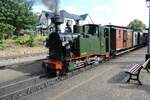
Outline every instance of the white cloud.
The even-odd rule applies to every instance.
[[[92,5],[94,6],[90,8],[89,13],[94,21],[96,23],[103,24],[103,25],[111,23],[112,24],[117,25],[126,26],[130,23],[129,22],[135,19],[137,19],[142,20],[147,26],[148,24],[148,7],[147,9],[145,0],[111,0],[113,1],[112,4],[104,4]]]
[[[48,11],[48,8],[46,7],[42,4],[40,5],[35,5],[33,6],[33,10],[34,12],[38,12],[41,13],[42,11],[43,10]]]
[[[87,9],[83,9],[72,6],[68,6],[64,8],[63,9],[70,13],[81,15],[82,14],[89,13],[89,14],[94,22],[94,23],[99,24],[103,23],[108,24],[108,20],[110,20],[110,14],[112,11],[112,9],[110,5],[105,4],[103,5],[95,5],[91,7],[90,7]]]
[[[112,23],[120,25],[124,25],[125,26],[131,21],[134,19],[138,19],[143,21],[145,24],[149,24],[147,23],[148,21],[148,10],[146,6],[145,0],[114,0],[114,8],[113,12],[114,10],[114,15],[111,20],[112,20]]]
[[[100,5],[96,5],[91,8],[91,11],[96,12],[111,13],[110,12],[112,11],[112,7],[111,6],[107,4],[102,4],[104,5],[98,4]]]
[[[111,6],[107,4],[99,4],[97,5],[96,5],[90,8],[89,14],[90,14],[94,22],[94,23],[99,24],[104,24],[102,25],[107,24],[110,22],[110,17],[113,10]]]

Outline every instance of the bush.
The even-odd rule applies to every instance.
[[[28,36],[30,35],[24,35],[26,36],[22,36],[17,39],[16,40],[16,44],[27,46],[32,47],[34,46],[34,36],[32,35]]]
[[[18,38],[17,40],[16,38],[16,44],[23,45],[25,45],[27,40],[26,40],[22,38]]]
[[[38,34],[37,34],[35,38],[34,39],[35,41],[34,42],[36,46],[43,45],[43,42],[46,41],[46,36],[42,36]]]
[[[4,42],[3,41],[3,33],[0,32],[0,43]]]
[[[42,36],[38,34],[37,34],[35,38],[35,40],[40,41],[45,41],[47,37],[48,36]]]
[[[0,43],[0,50],[4,50],[7,46],[6,44],[2,43]]]
[[[30,47],[33,47],[34,45],[34,36],[32,34],[29,39],[26,41],[26,45]]]

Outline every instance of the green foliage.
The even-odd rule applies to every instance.
[[[34,36],[32,35],[30,35],[30,38],[26,41],[26,45],[30,47],[33,47],[34,45]]]
[[[0,22],[7,24],[13,25],[16,29],[15,31],[18,32],[21,30],[19,29],[25,28],[29,26],[33,26],[35,25],[37,20],[37,16],[33,14],[32,9],[31,11],[31,7],[30,7],[26,4],[26,0],[0,0]]]
[[[44,45],[44,43],[46,40],[47,36],[43,36],[39,34],[37,34],[35,38],[35,42],[34,40],[35,44],[35,45],[39,46],[40,45]]]
[[[0,43],[0,50],[4,50],[7,46],[5,43]]]
[[[34,45],[34,35],[29,35],[31,36],[26,35],[24,36],[22,36],[17,39],[16,40],[16,44],[22,45],[25,46],[33,47]]]
[[[16,38],[16,44],[23,45],[25,45],[27,40],[22,38],[18,38],[17,40]]]
[[[40,41],[45,41],[47,37],[48,36],[43,36],[39,34],[37,34],[35,38],[35,40]]]
[[[0,32],[0,42],[3,42],[3,33]]]
[[[38,46],[36,47],[43,46],[44,46],[43,43],[46,39],[46,36],[42,36],[38,34],[28,33],[30,34],[26,34],[22,36],[16,37],[17,36],[13,36],[11,39],[7,39],[3,41],[0,41],[0,50],[3,50],[11,48],[26,47],[31,47]]]
[[[131,21],[128,26],[130,28],[136,31],[142,31],[146,29],[146,25],[141,21],[137,19],[136,19],[132,21]]]
[[[0,41],[2,42],[4,38],[7,38],[13,35],[11,34],[13,33],[15,29],[12,25],[1,23],[0,24]]]

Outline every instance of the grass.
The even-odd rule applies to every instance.
[[[32,37],[29,35],[23,35],[25,36],[20,36],[17,38],[8,39],[3,41],[3,43],[0,43],[0,50],[13,49],[15,49],[23,47],[44,47],[44,41],[45,41],[47,36],[35,35],[32,36]]]
[[[17,38],[17,37],[10,39],[4,40],[3,43],[0,43],[0,57],[5,58],[5,57],[14,56],[23,55],[32,54],[47,53],[48,51],[48,49],[44,46],[43,42],[46,40],[46,36],[36,35],[35,34],[32,38],[28,35],[23,35],[25,36],[21,36]]]
[[[1,43],[0,46],[0,50],[3,50],[7,48],[8,47],[7,44],[3,43]]]

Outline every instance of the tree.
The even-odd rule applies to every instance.
[[[12,25],[1,23],[0,24],[0,43],[2,43],[4,39],[5,38],[9,38],[7,37],[11,36],[15,29]]]
[[[130,28],[136,31],[142,31],[146,29],[146,25],[141,21],[137,19],[136,19],[132,21],[131,21],[128,26]]]
[[[26,0],[0,0],[0,22],[5,24],[9,24],[15,27],[16,30],[14,31],[18,32],[21,30],[19,29],[26,28],[28,26],[33,26],[35,25],[37,20],[37,16],[34,15],[31,9],[31,5],[27,4]]]

